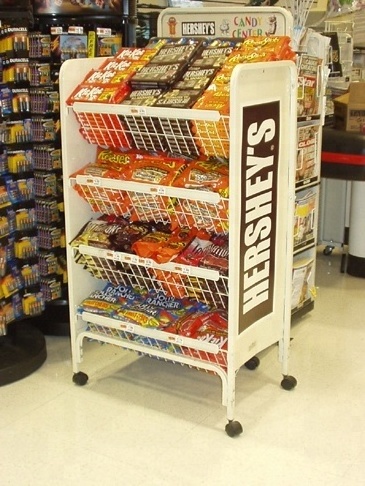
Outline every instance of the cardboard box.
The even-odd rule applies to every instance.
[[[348,93],[334,99],[334,121],[335,127],[346,131],[357,132],[362,131],[365,124],[365,82],[354,82],[350,84]]]

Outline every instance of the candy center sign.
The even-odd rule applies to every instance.
[[[245,7],[241,8],[228,8],[215,8],[211,10],[200,8],[173,9],[167,8],[160,15],[158,20],[159,24],[159,31],[163,36],[172,37],[188,36],[221,37],[240,38],[244,39],[251,36],[272,35],[289,35],[291,30],[291,25],[292,21],[288,16],[288,12],[278,7],[264,8],[266,7],[256,8]]]

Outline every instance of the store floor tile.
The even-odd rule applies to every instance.
[[[365,485],[365,385],[365,280],[340,273],[340,253],[337,249],[331,256],[324,256],[319,247],[316,270],[317,295],[313,311],[293,322],[289,370],[298,379],[298,386],[292,391],[282,390],[277,345],[260,352],[260,366],[254,371],[243,369],[237,374],[235,415],[245,428],[242,435],[231,439],[225,434],[226,410],[221,404],[221,379],[206,373],[145,357],[141,358],[131,352],[90,341],[85,343],[83,369],[89,374],[89,382],[83,388],[73,384],[69,337],[47,337],[47,359],[43,366],[27,378],[0,388],[0,486],[93,486],[156,486],[324,486]]]

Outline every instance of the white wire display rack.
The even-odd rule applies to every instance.
[[[216,112],[78,103],[68,108],[64,102],[85,74],[95,66],[95,60],[85,59],[65,62],[60,74],[63,138],[65,212],[67,241],[71,242],[94,214],[125,214],[127,208],[142,220],[171,221],[229,235],[229,262],[228,275],[216,270],[177,264],[173,262],[162,264],[131,254],[81,245],[75,249],[69,244],[67,250],[72,358],[75,383],[83,385],[89,377],[80,370],[84,338],[91,338],[144,354],[215,373],[222,379],[222,403],[227,409],[226,434],[233,436],[242,433],[242,425],[234,418],[236,373],[248,362],[253,369],[259,362],[255,354],[278,342],[283,388],[290,389],[296,385],[296,379],[287,373],[290,341],[291,271],[292,267],[296,144],[296,67],[289,61],[235,67],[231,80],[231,111],[229,119]],[[173,295],[187,296],[223,309],[228,313],[228,336],[224,346],[87,312],[80,312],[79,304],[95,290],[102,289],[106,281],[157,290],[162,289]],[[95,159],[97,143],[108,146],[146,150],[165,150],[190,156],[201,154],[229,157],[230,185],[227,199],[217,193],[112,180],[73,174]]]

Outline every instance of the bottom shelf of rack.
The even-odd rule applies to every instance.
[[[8,326],[8,334],[0,338],[0,386],[6,385],[27,377],[42,366],[47,357],[46,344],[44,337],[40,330],[25,322],[15,322]]]
[[[120,330],[113,328],[108,328],[93,323],[87,330],[78,335],[78,340],[81,347],[83,338],[92,339],[103,342],[134,351],[142,355],[148,356],[163,360],[187,365],[195,368],[213,372],[221,375],[225,375],[227,367],[227,357],[225,351],[220,351],[216,353],[181,344],[176,339],[168,340],[162,340],[157,337],[153,337],[140,335],[134,335],[124,330]]]
[[[140,355],[176,364],[184,365],[199,371],[204,371],[219,376],[222,384],[222,405],[227,406],[228,389],[227,366],[227,360],[226,351],[216,353],[212,353],[191,347],[181,345],[175,342],[162,341],[156,337],[155,339],[147,336],[133,335],[126,331],[113,328],[107,328],[97,324],[93,324],[88,329],[79,333],[77,337],[78,352],[79,354],[78,365],[82,360],[82,345],[84,338],[116,346],[123,349],[133,351]],[[88,376],[84,373],[80,371],[79,366],[74,364],[74,382],[83,385],[88,380]]]
[[[85,312],[78,316],[84,321],[84,326],[77,335],[75,344],[79,354],[75,357],[76,363],[81,363],[83,342],[84,338],[92,339],[111,344],[126,349],[134,351],[140,354],[176,363],[185,364],[189,366],[218,374],[222,379],[226,379],[227,365],[227,352],[223,344],[214,343],[175,334],[161,330],[142,326]]]

